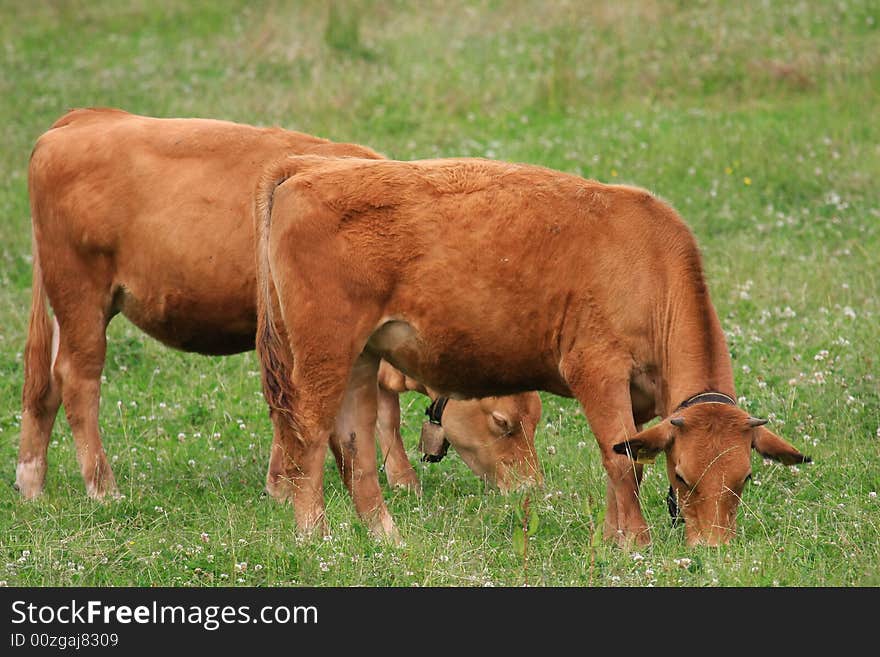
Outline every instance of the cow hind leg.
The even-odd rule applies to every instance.
[[[355,362],[331,438],[331,446],[344,482],[349,491],[357,512],[374,536],[398,540],[397,532],[383,497],[378,478],[374,434],[377,418],[377,389],[376,378],[380,361],[374,355],[362,354]]]
[[[307,441],[296,432],[286,416],[273,412],[274,435],[266,481],[266,490],[276,500],[289,502],[293,505],[298,533],[305,538],[327,533],[323,496],[323,466],[326,455],[329,431],[319,432],[317,437]]]
[[[289,378],[291,394],[284,410],[273,410],[272,417],[275,427],[274,439],[267,480],[267,490],[276,498],[290,500],[293,504],[298,533],[306,539],[327,531],[323,489],[323,469],[331,435],[335,429],[335,421],[347,392],[348,376],[353,364],[350,360],[339,357],[313,359],[309,353],[295,354],[289,360],[296,365],[282,375]],[[375,397],[374,393],[368,437],[375,453],[375,445],[372,433],[375,422]],[[377,478],[374,454],[373,461],[373,474]],[[375,370],[371,382],[376,386]]]
[[[33,353],[48,348],[50,358],[29,358],[26,365],[22,399],[21,435],[15,485],[25,499],[33,499],[41,494],[44,487],[48,461],[47,454],[52,430],[61,402],[60,386],[53,372],[59,342],[59,329],[57,319],[51,321],[51,337],[39,335],[37,327],[31,326],[26,346],[26,353]],[[36,344],[46,340],[46,345]]]
[[[382,459],[388,483],[392,487],[405,489],[420,494],[421,490],[418,476],[407,456],[400,433],[401,420],[399,394],[378,387],[378,408],[377,431]]]
[[[119,496],[114,476],[103,447],[99,431],[100,381],[106,354],[106,339],[107,313],[97,314],[92,318],[87,318],[85,313],[79,313],[75,319],[66,317],[62,312],[58,312],[60,332],[59,346],[54,371],[60,384],[61,398],[69,425],[73,433],[77,457],[88,495],[95,499],[101,499],[108,495]]]

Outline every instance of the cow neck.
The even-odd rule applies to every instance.
[[[664,418],[683,403],[701,393],[710,392],[720,393],[731,399],[735,399],[735,392],[732,365],[724,334],[701,273],[698,271],[687,276],[679,277],[678,289],[673,290],[665,301],[663,309],[654,316],[660,317],[660,325],[655,335],[661,379],[661,413]]]

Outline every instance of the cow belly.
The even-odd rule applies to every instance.
[[[486,357],[486,351],[467,348],[471,341],[464,335],[460,339],[440,340],[431,332],[420,332],[407,322],[395,320],[383,323],[373,334],[367,344],[367,350],[381,357],[406,374],[439,393],[457,399],[513,394],[540,389],[564,396],[572,395],[554,368],[548,367],[537,354],[525,354],[518,359],[512,351],[498,357]]]
[[[253,350],[255,346],[256,312],[251,299],[230,298],[217,300],[203,299],[182,293],[152,294],[148,296],[138,296],[124,289],[118,296],[117,309],[144,332],[168,346],[184,351],[210,355],[227,355]]]

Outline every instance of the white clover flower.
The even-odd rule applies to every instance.
[[[200,533],[200,538],[204,543],[208,543],[210,539],[209,534],[205,532]]]
[[[238,572],[244,572],[246,571],[248,566],[247,562],[237,562],[239,563],[235,563],[234,569]]]
[[[631,557],[633,561],[638,562],[644,560],[644,556],[641,554],[637,552],[631,554]]]

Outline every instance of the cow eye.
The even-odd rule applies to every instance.
[[[685,486],[689,488],[691,488],[691,487],[683,477],[677,472],[675,472],[675,476],[676,480]]]

